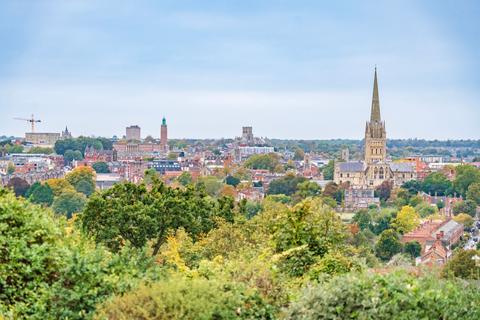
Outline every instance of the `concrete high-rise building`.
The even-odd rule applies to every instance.
[[[126,140],[141,140],[141,128],[137,125],[131,125],[133,126],[126,127]]]
[[[168,151],[168,130],[165,117],[163,117],[161,126],[160,135],[160,143],[162,150],[167,151]]]

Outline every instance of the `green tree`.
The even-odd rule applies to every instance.
[[[384,261],[388,261],[396,254],[402,252],[402,244],[399,239],[399,237],[396,231],[392,229],[387,229],[380,234],[375,247],[375,252],[377,257]]]
[[[409,180],[402,185],[401,188],[406,190],[409,192],[410,196],[414,196],[418,194],[418,192],[422,190],[422,184],[420,181],[416,180]]]
[[[209,230],[215,225],[213,219],[217,216],[229,217],[231,206],[230,202],[219,203],[207,196],[204,190],[189,186],[185,190],[166,187],[159,179],[153,179],[150,189],[150,192],[144,184],[137,185],[132,183],[118,183],[111,188],[100,193],[94,193],[90,198],[80,219],[83,230],[98,243],[102,243],[112,250],[117,251],[126,243],[130,243],[133,247],[140,248],[144,247],[148,241],[152,241],[153,255],[156,255],[160,247],[164,243],[169,231],[182,227],[195,238],[200,234]]]
[[[443,173],[439,172],[435,172],[428,175],[424,180],[422,184],[422,190],[425,192],[433,195],[436,194],[440,196],[443,196],[451,193],[452,188],[452,184]]]
[[[30,187],[30,186],[27,181],[21,178],[17,177],[12,177],[7,184],[7,187],[11,188],[14,192],[17,197],[20,196],[25,196],[26,193]]]
[[[480,183],[476,182],[478,183],[473,183],[468,187],[466,195],[466,199],[469,200],[473,201],[478,205],[476,206],[480,206]]]
[[[202,188],[204,188],[207,194],[213,197],[216,197],[220,195],[221,190],[224,185],[222,181],[215,176],[205,176],[197,179],[197,185]]]
[[[407,242],[404,246],[404,252],[408,254],[413,258],[420,256],[422,247],[421,248],[421,244],[417,241],[410,241],[412,242]]]
[[[110,173],[110,170],[107,163],[105,162],[96,162],[94,163],[93,163],[92,167],[95,171],[97,173]]]
[[[0,188],[0,224],[2,228],[0,242],[1,261],[0,266],[0,314],[7,309],[1,308],[6,305],[9,309],[15,306],[32,315],[29,309],[33,307],[35,302],[39,300],[43,292],[54,282],[61,263],[59,244],[63,234],[50,211],[46,210],[20,199],[16,199],[14,195]]]
[[[480,183],[480,170],[475,167],[471,165],[460,165],[455,168],[456,172],[455,179],[453,183],[454,190],[458,193],[465,197],[468,189],[470,185],[476,183]]]
[[[450,319],[454,320],[467,319],[478,319],[480,315],[480,309],[475,306],[480,297],[477,285],[450,280],[439,279],[433,275],[423,276],[411,275],[405,272],[390,272],[386,274],[373,273],[355,274],[351,273],[333,278],[316,286],[309,286],[299,298],[288,307],[285,318],[293,320],[308,319],[333,319],[337,320],[358,319],[375,319],[379,320],[402,319]]]
[[[76,192],[64,192],[54,199],[52,206],[52,209],[58,214],[64,215],[68,218],[71,218],[74,213],[78,213],[82,211],[85,205],[86,201],[86,197],[82,193]]]
[[[476,209],[477,205],[474,201],[470,200],[466,200],[464,201],[456,202],[453,206],[452,210],[454,214],[466,213],[473,217],[476,215]]]
[[[327,165],[322,168],[322,172],[325,180],[333,180],[334,174],[334,161],[332,160],[330,160]]]
[[[75,189],[77,191],[89,196],[95,191],[95,179],[96,175],[93,169],[89,167],[84,166],[82,167],[78,167],[73,170],[66,175],[65,178]]]
[[[287,174],[286,176],[276,179],[270,182],[267,193],[270,195],[283,194],[289,196],[293,195],[297,190],[299,184],[308,180],[304,177],[296,176],[291,174]]]
[[[371,229],[372,227],[372,221],[373,223],[372,217],[368,210],[363,209],[356,212],[352,219],[352,221],[356,223],[361,230],[367,229]]]
[[[81,151],[77,150],[67,150],[64,154],[64,160],[67,162],[71,162],[74,160],[82,160],[83,158]]]
[[[177,178],[177,179],[180,184],[184,186],[186,186],[192,183],[193,179],[192,180],[192,176],[189,172],[185,171]]]
[[[52,190],[49,186],[48,184],[42,184],[39,182],[34,182],[28,190],[25,195],[32,203],[41,204],[49,206],[53,203],[54,195]]]
[[[28,152],[28,153],[33,154],[53,154],[54,152],[55,151],[51,148],[47,147],[32,147]]]
[[[245,168],[256,169],[261,169],[268,170],[272,172],[274,172],[276,167],[280,165],[279,156],[275,153],[269,153],[271,154],[257,155],[253,155],[248,158],[244,163]]]
[[[475,265],[475,260],[473,260],[473,256],[480,256],[480,251],[476,250],[458,250],[453,256],[447,263],[444,268],[442,273],[445,277],[452,276],[465,279],[480,279],[480,267]]]
[[[304,199],[308,197],[314,197],[320,195],[321,189],[319,185],[315,182],[311,181],[305,181],[298,184],[297,185],[297,190],[295,193],[295,197],[300,200]]]
[[[124,295],[119,295],[102,305],[97,313],[97,319],[169,319],[173,320],[194,319],[274,319],[273,308],[266,303],[257,292],[247,289],[240,284],[232,283],[226,283],[221,281],[195,277],[190,279],[174,276],[172,278],[149,285],[142,285],[133,291]]]
[[[7,174],[10,175],[14,173],[15,173],[16,168],[14,164],[12,163],[8,163],[7,170]]]
[[[230,175],[226,177],[225,182],[227,185],[231,185],[232,186],[237,187],[237,185],[241,182],[239,178],[238,178]]]
[[[304,150],[300,148],[296,148],[295,150],[293,159],[299,161],[303,160],[305,155],[305,154]]]

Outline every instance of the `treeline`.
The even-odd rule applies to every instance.
[[[55,144],[54,149],[57,154],[64,156],[66,162],[74,160],[82,160],[84,156],[85,150],[88,147],[92,147],[97,150],[112,150],[113,146],[113,143],[111,139],[100,137],[96,137],[96,138],[80,136],[81,137],[68,139],[58,140]]]

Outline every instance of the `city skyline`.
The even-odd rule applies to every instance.
[[[369,116],[374,66],[378,66],[380,101],[390,138],[461,139],[478,139],[480,114],[478,89],[479,83],[476,41],[472,41],[480,23],[474,19],[480,8],[475,2],[465,2],[460,6],[447,2],[441,5],[429,0],[421,4],[411,1],[386,5],[370,1],[360,5],[351,1],[319,5],[308,0],[292,5],[282,1],[249,2],[222,4],[214,1],[177,3],[166,1],[155,4],[143,1],[115,6],[111,3],[44,1],[33,4],[9,1],[0,4],[0,35],[5,46],[0,53],[0,107],[2,111],[0,134],[22,136],[29,126],[12,118],[34,115],[43,121],[36,126],[38,131],[59,132],[67,126],[74,135],[121,136],[128,125],[139,124],[143,135],[159,136],[162,117],[168,118],[170,137],[175,138],[229,138],[238,136],[241,126],[253,126],[255,135],[273,138],[309,139],[362,138],[363,125]]]

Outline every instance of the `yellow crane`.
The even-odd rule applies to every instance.
[[[38,123],[42,121],[38,119],[35,119],[33,114],[32,113],[31,118],[21,118],[17,117],[13,119],[18,120],[30,122],[31,126],[31,131],[32,133],[35,132],[35,123]]]

